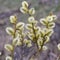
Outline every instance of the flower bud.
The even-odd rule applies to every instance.
[[[18,39],[17,44],[16,42],[16,46],[21,46],[22,44],[21,40]]]
[[[6,60],[12,60],[14,59],[10,56],[8,56],[7,55]]]
[[[31,47],[32,46],[31,41],[32,40],[29,40],[25,39],[24,42],[25,45],[26,43],[27,47]]]
[[[26,27],[29,31],[30,30],[32,29],[32,24],[27,24]]]
[[[50,16],[49,15],[46,19],[47,21],[52,22],[53,20],[54,19]]]
[[[33,16],[32,16],[28,18],[28,22],[30,23],[37,24],[37,22]]]
[[[47,23],[46,19],[45,18],[41,18],[40,21],[41,24],[46,25]]]
[[[17,22],[16,28],[19,29],[23,29],[24,25],[24,23],[23,22],[19,22],[18,24]]]
[[[30,43],[28,43],[27,47],[31,47],[33,45]]]
[[[57,46],[58,50],[60,50],[60,42]]]
[[[47,36],[46,35],[44,44],[48,43],[49,41],[49,37]]]
[[[53,29],[46,29],[45,35],[50,37],[53,33],[54,32]]]
[[[36,27],[34,26],[35,31],[40,31],[42,29],[38,26]]]
[[[28,36],[32,41],[35,36],[33,33],[32,33],[27,33]]]
[[[52,15],[53,20],[56,20],[57,18],[57,16],[56,15]]]
[[[15,40],[14,38],[12,44],[15,45],[16,45],[18,41],[16,37]]]
[[[11,52],[12,50],[13,52],[13,46],[9,44],[6,44],[5,47],[6,50]]]
[[[10,22],[15,24],[17,20],[17,17],[15,16],[10,16]]]
[[[20,11],[24,14],[28,12],[28,9],[24,7],[22,7],[21,6]]]
[[[22,7],[28,8],[28,3],[25,1],[22,2]]]
[[[42,38],[41,38],[37,40],[38,45],[41,46],[43,42]]]
[[[49,23],[48,25],[48,28],[54,28],[55,27],[55,23],[51,22],[53,23]]]
[[[18,46],[22,45],[21,40],[21,38],[19,34],[17,34],[16,38],[13,39],[12,43],[14,46]]]
[[[34,15],[35,13],[35,9],[33,8],[32,7],[29,11],[30,16],[31,15]]]
[[[9,27],[8,28],[7,26],[6,31],[9,35],[13,35],[14,33],[14,32],[13,28]]]
[[[44,51],[48,49],[47,46],[43,46],[43,49]]]
[[[30,22],[32,22],[36,19],[32,16],[28,18],[29,23]]]
[[[39,44],[39,47],[38,45],[40,51],[41,47]]]
[[[25,40],[23,41],[25,44],[29,42],[27,39],[23,39]]]

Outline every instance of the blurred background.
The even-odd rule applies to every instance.
[[[60,43],[60,0],[26,0],[30,5],[30,7],[34,7],[36,11],[36,14],[34,15],[37,21],[38,20],[39,22],[40,18],[46,17],[50,12],[53,12],[53,14],[56,14],[58,18],[56,21],[56,27],[54,29],[54,34],[53,34],[49,43],[50,44],[47,44],[49,48],[49,50],[44,52],[41,54],[41,58],[38,60],[56,60],[57,57],[60,53],[60,52],[57,48],[57,44]],[[4,47],[4,46],[7,42],[8,44],[11,39],[10,36],[9,37],[5,31],[6,27],[11,26],[11,25],[9,21],[9,17],[12,15],[16,14],[18,18],[18,21],[22,21],[26,23],[27,23],[27,20],[28,16],[26,15],[24,15],[20,12],[21,2],[25,0],[0,0],[0,52],[2,52],[2,55],[0,55],[0,60],[6,60],[2,57],[5,57],[6,53]],[[27,60],[29,59],[24,58]],[[19,60],[18,58],[17,60]],[[26,52],[27,54],[27,51]]]

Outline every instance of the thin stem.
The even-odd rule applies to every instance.
[[[20,34],[22,39],[21,40],[22,43],[21,48],[21,60],[23,60],[23,42],[24,38],[22,32],[22,30],[20,30],[20,33],[18,34]]]
[[[33,32],[35,36],[34,36],[33,40],[36,40],[33,42],[35,42],[38,49],[37,40],[36,33],[34,28],[34,24],[32,24],[32,26]]]
[[[13,51],[11,51],[11,56],[13,59],[14,60],[14,51],[15,47],[12,43],[13,49]],[[14,25],[14,31],[13,40],[15,38],[16,32],[16,22]]]
[[[32,22],[32,27],[34,35],[35,35],[33,39],[33,43],[34,41],[36,48],[37,46],[37,52],[39,56],[39,51],[37,41],[38,40],[36,36],[36,32],[34,28],[34,24]],[[31,58],[29,60],[33,57],[31,55]]]
[[[43,42],[41,46],[41,49],[39,51],[41,52],[44,44],[45,42],[45,35],[43,38]]]

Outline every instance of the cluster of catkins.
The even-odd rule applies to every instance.
[[[46,45],[45,47],[45,45],[48,41],[49,43],[50,37],[54,31],[53,30],[54,26],[55,28],[55,23],[53,22],[57,19],[56,15],[51,14],[48,16],[44,18],[42,18],[40,19],[40,23],[35,19],[33,15],[35,14],[35,9],[33,8],[29,8],[29,4],[25,1],[22,2],[22,8],[21,6],[20,11],[24,14],[28,14],[29,16],[28,20],[28,24],[26,24],[22,22],[17,22],[17,17],[15,15],[11,16],[10,17],[10,23],[13,24],[13,28],[11,27],[7,27],[6,30],[7,33],[12,36],[12,40],[11,44],[6,44],[5,47],[6,50],[9,51],[10,55],[6,56],[6,60],[14,60],[13,56],[14,58],[14,51],[15,47],[20,46],[24,46],[25,45],[27,47],[32,47],[33,42],[39,51],[48,49]],[[40,24],[41,23],[44,27],[45,28],[41,28],[38,24],[39,23]],[[24,28],[26,28],[26,31],[24,31]]]

